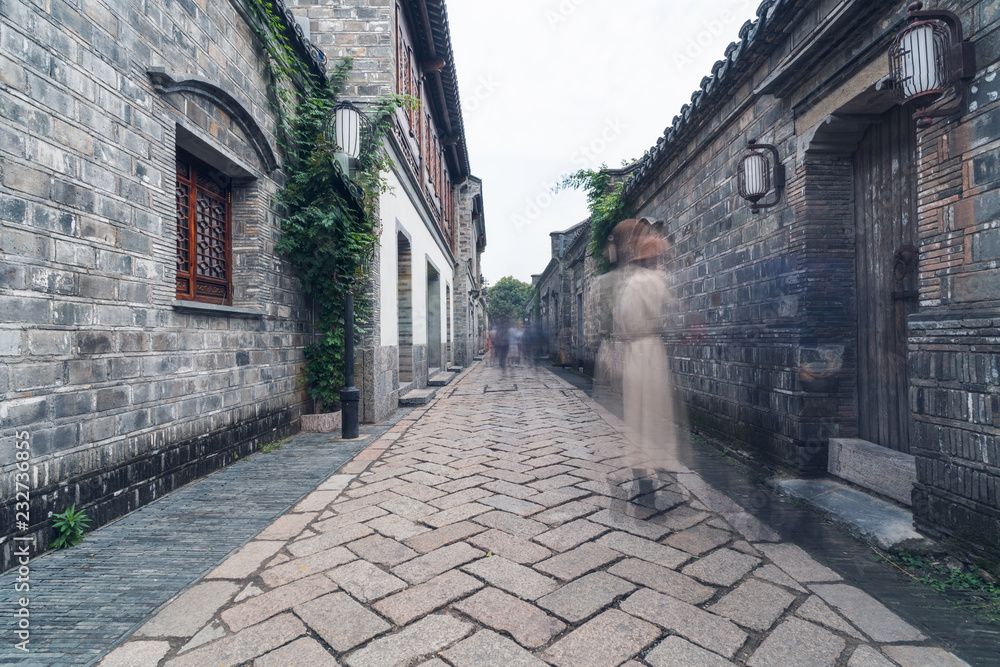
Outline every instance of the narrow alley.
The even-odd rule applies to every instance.
[[[544,369],[488,367],[479,363],[464,373],[429,405],[408,414],[262,532],[141,624],[98,665],[310,665],[387,666],[638,665],[962,665],[924,632],[781,536],[687,468],[635,480],[620,420],[571,384]]]

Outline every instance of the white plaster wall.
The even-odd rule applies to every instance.
[[[387,175],[391,190],[380,197],[380,209],[383,227],[380,249],[381,342],[386,346],[399,344],[398,327],[397,270],[397,233],[401,230],[410,239],[412,271],[413,343],[419,345],[427,345],[427,263],[429,259],[440,273],[441,332],[443,341],[447,333],[446,286],[453,288],[454,272],[450,257],[445,254],[398,179],[394,171]],[[454,326],[451,334],[454,339]]]

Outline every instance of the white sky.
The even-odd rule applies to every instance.
[[[614,168],[645,153],[656,141],[731,41],[737,41],[740,25],[754,17],[758,0],[477,0],[447,0],[447,4],[472,172],[483,180],[488,245],[483,258],[483,273],[491,285],[507,274],[529,283],[531,274],[542,272],[550,259],[549,232],[565,229],[588,217],[584,194],[573,189],[552,195],[548,187],[566,173],[606,163]]]

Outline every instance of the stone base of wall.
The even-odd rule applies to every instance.
[[[364,423],[376,423],[385,419],[398,408],[399,391],[399,346],[379,346],[356,350],[356,384],[361,393],[360,420]]]
[[[1000,564],[1000,514],[981,504],[971,504],[958,497],[939,493],[934,489],[919,483],[914,487],[913,496],[914,523],[915,529],[931,538],[947,542],[961,550],[981,558],[991,559],[994,569]]]
[[[49,511],[61,511],[73,503],[90,518],[89,531],[98,528],[176,489],[257,451],[260,445],[290,436],[298,431],[300,406],[293,406],[250,420],[244,420],[226,429],[173,445],[149,448],[140,456],[92,471],[82,472],[56,483],[38,486],[31,491],[30,517],[42,519],[21,536],[34,537],[33,554],[38,554],[47,548],[54,535],[48,516]],[[0,534],[0,573],[15,566],[13,533]],[[12,500],[0,508],[0,525],[6,530],[15,525],[15,508]],[[122,444],[123,449],[145,449],[134,442]],[[143,437],[163,437],[161,433]]]
[[[965,544],[966,550],[1000,560],[1000,400],[995,335],[1000,325],[1000,308],[983,307],[969,310],[929,310],[909,318],[911,402],[914,408],[915,429],[911,442],[911,452],[916,458],[918,484],[914,488],[914,517],[918,529],[936,537]]]
[[[341,428],[342,424],[342,411],[307,415],[302,415],[301,420],[301,432],[332,432]]]
[[[412,348],[414,375],[411,385],[412,388],[423,388],[427,387],[428,373],[427,345],[413,345]]]

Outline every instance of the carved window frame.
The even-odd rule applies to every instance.
[[[177,257],[175,285],[177,299],[182,300],[225,305],[231,305],[233,292],[232,231],[232,194],[231,179],[181,148],[176,149],[176,225]],[[222,208],[222,216],[212,216],[218,224],[213,227],[217,235],[214,240],[222,244],[222,257],[207,258],[222,263],[223,277],[208,275],[199,271],[200,257],[198,250],[206,234],[199,223],[200,201]]]

